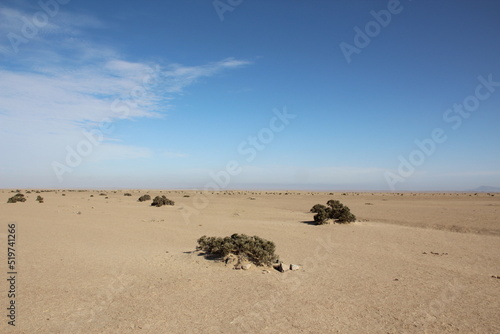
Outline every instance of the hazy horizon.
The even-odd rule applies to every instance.
[[[482,193],[500,193],[500,187],[481,186],[474,189],[450,190],[413,190],[403,189],[395,191],[379,189],[361,189],[327,187],[322,185],[317,186],[299,185],[301,186],[287,188],[278,186],[266,185],[262,186],[258,185],[244,186],[246,185],[234,185],[230,188],[212,189],[207,189],[202,187],[198,188],[168,187],[147,187],[149,188],[133,187],[128,188],[122,187],[103,187],[99,186],[85,187],[60,188],[26,187],[22,187],[0,188],[4,190],[40,190],[73,191],[129,191],[139,190],[156,191],[202,191],[237,192],[326,192],[366,193],[471,193],[475,192]]]

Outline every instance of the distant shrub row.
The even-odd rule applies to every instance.
[[[167,205],[172,205],[172,207],[175,203],[174,201],[169,199],[164,195],[162,196],[156,196],[153,200],[151,204],[151,206],[162,207],[160,206]],[[140,197],[139,197],[138,201],[141,202],[151,200],[151,196],[147,194]]]
[[[19,193],[8,199],[7,203],[11,203],[24,202],[27,200],[23,194]],[[44,201],[43,197],[39,196],[37,196],[36,201],[38,201],[40,203],[44,203]]]

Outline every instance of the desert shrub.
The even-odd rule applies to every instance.
[[[132,196],[132,194],[130,193],[125,193],[124,196]]]
[[[347,223],[354,222],[356,219],[355,215],[351,213],[349,208],[341,203],[337,200],[330,200],[326,203],[330,208],[330,218],[334,220],[338,223]]]
[[[348,223],[356,221],[356,216],[350,212],[350,209],[337,200],[329,200],[326,206],[319,204],[314,205],[311,209],[310,212],[316,213],[314,220],[317,225],[326,224],[330,218],[337,223]]]
[[[152,204],[150,205],[153,206],[160,207],[164,205],[174,205],[175,203],[175,202],[169,199],[164,195],[162,196],[156,196],[153,200]]]
[[[317,214],[314,216],[314,220],[317,225],[319,225],[326,224],[328,220],[330,217],[329,208],[328,208],[324,206],[320,206],[322,207],[317,207],[314,212]]]
[[[18,193],[12,197],[8,199],[7,203],[11,203],[24,202],[26,201],[26,199],[23,194],[19,193]]]
[[[37,196],[36,201],[40,202],[38,203],[43,203],[44,201],[43,197],[39,196]]]
[[[240,262],[247,260],[252,262],[257,265],[270,265],[279,258],[275,253],[275,244],[271,241],[266,240],[256,236],[248,236],[244,234],[234,234],[229,237],[211,237],[203,236],[197,240],[198,244],[197,249],[217,257],[224,258],[233,255],[237,256]]]
[[[326,210],[327,208],[326,206],[319,204],[317,204],[313,206],[310,210],[310,212],[317,213],[321,210]]]
[[[139,197],[138,201],[142,202],[145,201],[151,200],[151,196],[147,194],[145,195],[144,195],[140,197]]]

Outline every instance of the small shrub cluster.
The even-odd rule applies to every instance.
[[[279,258],[275,253],[275,244],[272,242],[261,238],[257,236],[248,236],[244,234],[234,234],[229,237],[211,237],[203,236],[197,240],[198,244],[197,249],[217,257],[224,258],[230,255],[234,255],[238,257],[239,262],[246,260],[250,261],[257,265],[270,265]]]
[[[317,225],[320,225],[328,223],[328,220],[331,219],[337,223],[348,223],[356,221],[356,216],[350,212],[350,209],[337,200],[329,200],[326,206],[319,204],[314,205],[311,209],[310,212],[316,213],[314,220]]]
[[[26,199],[23,194],[19,193],[18,193],[12,197],[8,199],[7,203],[11,203],[24,202],[26,201]]]
[[[146,201],[151,200],[151,196],[147,194],[145,195],[144,195],[140,197],[139,197],[138,201],[141,202],[142,202]]]
[[[132,194],[130,193],[125,193],[124,196],[132,196]]]
[[[43,197],[39,196],[37,196],[36,201],[38,201],[40,203],[44,203],[44,201]]]
[[[152,204],[150,205],[153,206],[160,207],[164,205],[174,205],[175,203],[175,202],[169,199],[164,195],[162,196],[156,196],[153,200]]]

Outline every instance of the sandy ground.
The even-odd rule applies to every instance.
[[[0,190],[0,305],[3,311],[0,321],[0,332],[27,333],[422,333],[500,333],[500,279],[491,276],[500,276],[500,194],[434,194],[270,192],[234,191],[201,195],[192,191],[60,191],[26,194],[26,203],[7,204],[7,199],[13,195],[9,190]],[[219,262],[208,260],[194,252],[199,236],[226,236],[235,233],[256,235],[275,242],[280,258],[287,263],[301,264],[302,270],[282,273],[273,270],[263,274],[263,268],[253,267],[249,271],[233,270]],[[337,199],[348,206],[359,219],[355,224],[314,226],[310,223],[313,215],[307,211],[316,203],[324,204],[329,199]],[[8,326],[7,237],[9,223],[16,223],[16,327]],[[146,194],[166,196],[176,202],[175,206],[151,207],[149,202],[137,202],[138,196]],[[42,204],[35,201],[37,194],[45,198]]]

